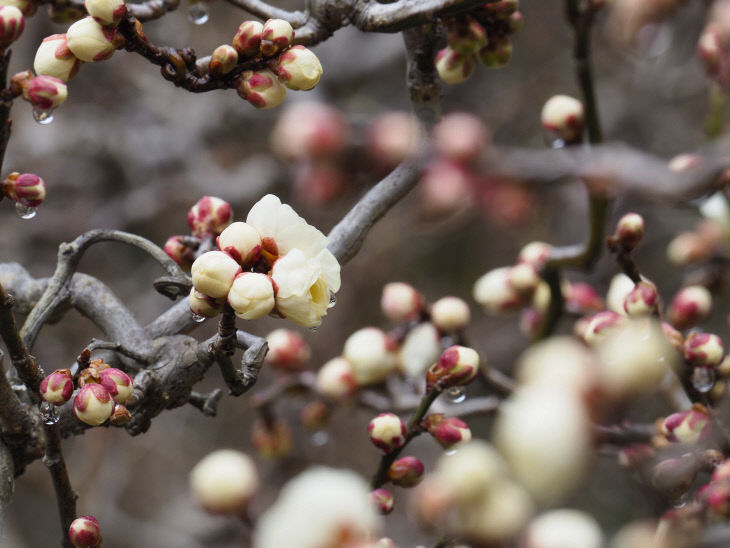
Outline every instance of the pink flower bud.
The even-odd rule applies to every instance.
[[[436,385],[442,388],[447,388],[455,386],[466,385],[473,381],[478,373],[480,360],[476,351],[471,348],[462,346],[455,345],[448,348],[443,352],[438,362],[429,368],[427,375],[427,386],[432,387]]]
[[[66,100],[68,94],[66,84],[60,79],[50,76],[45,76],[41,75],[33,78],[28,81],[23,89],[23,98],[32,104],[36,109],[43,110],[50,110],[56,108]]]
[[[394,370],[396,365],[393,342],[381,328],[367,327],[359,330],[349,336],[345,343],[343,350],[343,357],[351,364],[354,377],[359,386],[375,384],[383,381]]]
[[[685,329],[694,326],[703,320],[710,314],[712,307],[712,297],[709,291],[703,286],[696,285],[682,288],[674,297],[671,302],[667,313],[668,319],[673,326],[678,329]]]
[[[183,237],[179,235],[175,235],[168,238],[163,248],[166,254],[184,270],[189,272],[194,260],[194,250],[183,242]]]
[[[248,320],[257,319],[267,315],[273,310],[275,303],[274,281],[267,275],[261,273],[243,272],[236,277],[228,293],[228,302],[235,312],[237,317]]]
[[[450,29],[447,36],[448,44],[454,51],[464,55],[473,55],[487,45],[487,34],[484,28],[476,21],[472,19],[467,19],[456,24]]]
[[[13,171],[0,185],[3,193],[8,196],[11,200],[28,207],[37,207],[44,201],[46,194],[45,182],[35,174],[28,173],[20,174]]]
[[[289,49],[280,55],[276,67],[276,73],[280,81],[284,83],[289,89],[296,90],[309,90],[316,86],[319,81],[323,71],[320,61],[312,51],[300,44]]]
[[[730,481],[725,480],[714,482],[702,486],[697,492],[696,499],[704,503],[714,516],[726,517],[730,516]]]
[[[104,27],[92,17],[88,16],[72,24],[66,32],[68,47],[79,60],[87,62],[95,62],[109,59],[124,40],[114,27]]]
[[[387,474],[391,482],[398,486],[406,488],[413,487],[419,483],[423,478],[425,469],[423,463],[415,457],[407,456],[396,460],[390,467]]]
[[[299,372],[307,369],[311,354],[309,346],[302,336],[298,332],[284,328],[280,328],[269,333],[266,338],[268,344],[269,350],[265,358],[265,362],[276,369],[286,372]]]
[[[290,46],[294,36],[294,31],[291,25],[287,21],[280,19],[268,19],[264,24],[261,33],[262,44],[261,47],[262,52],[265,56],[269,56],[286,49]]]
[[[5,48],[18,39],[24,30],[25,22],[22,12],[15,6],[0,6],[0,48]]]
[[[284,101],[286,94],[286,88],[276,77],[274,73],[267,69],[256,71],[245,71],[242,76],[236,89],[239,95],[250,103],[255,107],[261,109],[268,109],[273,108],[279,105]]]
[[[624,298],[624,309],[629,316],[643,316],[655,314],[659,307],[660,299],[657,288],[653,283],[646,281],[639,281],[632,291]]]
[[[215,299],[204,294],[198,291],[193,287],[188,297],[191,313],[197,316],[201,316],[205,318],[211,318],[217,316],[221,311],[224,305],[225,299]]]
[[[625,320],[622,316],[612,311],[604,311],[590,317],[582,338],[590,345],[595,344],[604,338],[606,334],[615,328],[623,324]]]
[[[524,15],[520,12],[513,12],[509,17],[508,22],[509,32],[513,34],[521,30],[524,25]],[[593,2],[600,2],[605,0],[593,0]]]
[[[440,299],[433,304],[431,308],[431,321],[438,329],[444,332],[451,332],[463,329],[469,324],[470,318],[470,311],[467,303],[463,300],[457,297],[448,296]]]
[[[442,413],[428,415],[424,420],[423,424],[430,435],[446,450],[453,448],[455,445],[471,441],[471,432],[467,424],[459,418],[453,417],[445,417]]]
[[[217,47],[211,55],[208,70],[209,73],[212,77],[217,78],[229,73],[237,65],[239,56],[237,50],[232,46],[225,44]]]
[[[325,363],[318,371],[315,384],[318,392],[323,395],[338,400],[347,398],[357,391],[358,385],[355,379],[352,366],[349,361],[341,357],[337,357]]]
[[[701,262],[709,258],[713,251],[713,246],[701,235],[695,232],[683,232],[672,239],[667,248],[667,258],[674,264],[680,266],[685,266]]]
[[[601,311],[605,309],[605,304],[603,300],[594,288],[587,283],[579,282],[568,282],[563,284],[563,294],[567,311],[574,314],[589,314]]]
[[[422,134],[421,127],[411,114],[404,112],[387,112],[375,118],[368,129],[367,136],[367,147],[370,154],[378,166],[384,169],[390,169],[406,159],[412,157],[416,150]]]
[[[519,263],[526,263],[532,265],[536,270],[540,270],[542,268],[549,258],[553,248],[550,244],[538,241],[534,241],[523,247],[518,256],[517,261]]]
[[[102,25],[107,26],[109,25],[116,26],[121,20],[127,12],[127,9],[124,0],[85,0],[84,4],[89,15]]]
[[[348,129],[346,121],[338,109],[323,103],[313,102],[298,102],[287,106],[277,121],[272,133],[271,142],[272,147],[277,154],[288,161],[300,161],[310,158],[320,158],[333,156],[342,150],[346,146]]]
[[[252,444],[261,456],[270,459],[276,459],[285,456],[290,452],[292,443],[292,435],[291,430],[286,422],[282,420],[276,420],[269,422],[262,420],[258,420],[254,422],[252,429]]]
[[[259,484],[258,475],[253,460],[243,453],[230,449],[222,449],[209,454],[194,466],[190,474],[190,485],[193,496],[206,511],[217,514],[245,515],[249,502],[258,490]]]
[[[44,38],[36,53],[33,66],[35,71],[38,75],[43,75],[52,76],[65,82],[72,78],[79,70],[81,63],[73,54],[68,47],[67,38],[65,34],[56,34]]]
[[[436,69],[441,80],[448,84],[453,85],[462,83],[467,80],[472,73],[476,64],[474,56],[470,55],[464,55],[447,46],[438,52],[436,58]]]
[[[256,262],[259,258],[261,250],[261,237],[258,231],[250,225],[244,222],[234,222],[224,229],[217,238],[217,244],[220,250],[226,252],[240,264],[244,266],[250,265]]]
[[[617,224],[614,236],[615,241],[627,251],[632,251],[642,239],[645,232],[645,222],[641,215],[634,213],[629,213],[620,218]]]
[[[106,388],[100,384],[94,383],[89,383],[84,385],[74,398],[74,413],[77,418],[83,422],[92,426],[100,425],[108,419],[113,411],[114,401]]]
[[[568,144],[571,144],[579,141],[583,130],[585,118],[583,104],[578,99],[563,95],[557,95],[550,98],[543,107],[541,114],[541,120],[543,128]]]
[[[391,513],[394,507],[394,500],[392,494],[387,490],[383,488],[373,490],[370,494],[370,500],[375,506],[377,512],[382,515],[387,515]]]
[[[711,417],[708,410],[701,405],[695,404],[691,409],[673,414],[664,419],[661,426],[661,431],[668,441],[689,444],[694,444],[709,441],[712,433],[711,424]]]
[[[392,413],[381,413],[370,421],[368,427],[368,431],[371,442],[377,447],[387,453],[402,446],[405,441],[406,428],[402,420],[396,415]]]
[[[472,196],[474,189],[478,187],[479,182],[470,169],[451,160],[445,159],[437,159],[428,165],[418,185],[422,205],[427,215],[434,216],[449,215],[465,209],[471,205],[473,200]]]
[[[468,163],[475,159],[486,151],[490,144],[491,138],[485,124],[475,115],[465,112],[454,112],[443,117],[436,125],[433,130],[433,137],[436,150],[443,157],[459,163]]]
[[[239,27],[232,43],[241,58],[257,57],[259,55],[261,43],[261,35],[263,26],[260,22],[254,21],[244,21]]]
[[[79,517],[72,522],[69,528],[68,533],[69,540],[75,548],[97,548],[101,546],[102,538],[98,522],[93,516],[88,515]]]
[[[527,296],[520,294],[510,283],[510,274],[513,269],[512,267],[502,267],[490,271],[485,274],[476,281],[473,290],[473,298],[490,314],[496,315],[520,309],[527,304]]]
[[[723,358],[724,354],[723,343],[719,336],[715,335],[716,334],[692,332],[688,336],[684,342],[683,349],[683,354],[686,361],[693,367],[715,367],[719,365]]]
[[[115,426],[122,426],[128,422],[131,418],[131,414],[125,405],[121,404],[115,404],[111,415],[109,419],[110,423]]]
[[[61,405],[70,399],[74,388],[72,375],[70,369],[60,369],[55,371],[51,374],[44,378],[40,385],[40,393],[44,400],[55,405]]]
[[[717,465],[711,476],[711,481],[716,482],[726,480],[730,480],[730,459],[727,459]]]
[[[670,498],[675,499],[685,494],[690,488],[696,477],[701,466],[698,458],[694,455],[689,454],[678,458],[669,458],[662,461],[655,465],[651,474],[651,486],[661,494]]]
[[[233,212],[229,203],[219,198],[211,196],[203,196],[188,212],[187,217],[187,221],[193,235],[200,238],[204,238],[219,235],[224,229],[230,225],[233,216]]]
[[[100,383],[110,394],[116,403],[121,404],[125,403],[131,395],[133,391],[133,380],[131,376],[119,369],[110,367],[104,369],[99,372],[100,378]]]
[[[193,285],[196,290],[215,299],[226,298],[238,274],[241,273],[241,268],[237,262],[229,255],[221,251],[211,251],[205,253],[197,258],[193,264],[191,270]]]
[[[402,322],[414,320],[419,317],[423,309],[424,302],[420,293],[412,285],[401,282],[392,282],[384,285],[381,300],[381,309],[386,318],[396,322]]]
[[[509,63],[512,53],[512,44],[508,37],[504,37],[493,42],[490,40],[489,44],[479,52],[478,56],[481,63],[488,68],[500,68]]]

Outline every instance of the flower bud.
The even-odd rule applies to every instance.
[[[74,414],[78,419],[87,424],[93,426],[100,425],[108,419],[113,411],[114,401],[106,388],[100,384],[94,383],[89,383],[84,385],[74,398]]]
[[[290,23],[282,19],[268,19],[264,24],[261,33],[261,48],[262,52],[265,56],[269,56],[286,49],[290,46],[294,36],[294,30]]]
[[[121,404],[125,403],[131,395],[133,391],[133,381],[132,377],[120,369],[109,367],[99,371],[100,379],[100,383],[110,394],[116,403]]]
[[[208,70],[209,74],[215,79],[231,72],[238,62],[238,58],[239,58],[237,50],[232,46],[225,44],[217,47],[211,55]]]
[[[459,84],[467,80],[472,73],[475,67],[475,60],[474,56],[468,55],[464,55],[447,46],[438,52],[436,58],[436,67],[439,77],[446,83],[452,85]]]
[[[665,436],[668,441],[689,444],[694,444],[702,442],[710,441],[712,433],[711,418],[709,411],[703,406],[699,404],[695,404],[691,409],[673,414],[664,419],[661,425],[661,433]]]
[[[259,258],[261,250],[261,237],[256,229],[247,223],[238,221],[231,224],[222,231],[217,239],[217,244],[219,249],[227,253],[239,263],[244,266],[250,265],[256,262]]]
[[[581,511],[569,509],[558,509],[547,512],[532,520],[526,529],[524,537],[524,548],[601,548],[603,544],[603,535],[599,525],[593,517]]]
[[[432,305],[431,310],[431,321],[438,329],[444,332],[451,332],[463,329],[469,324],[470,318],[470,311],[467,303],[463,300],[457,297],[450,296],[441,298]]]
[[[328,423],[331,413],[330,407],[322,400],[314,400],[309,402],[300,410],[299,417],[301,423],[307,428],[311,430],[320,430]]]
[[[594,393],[598,387],[597,367],[593,353],[573,337],[561,336],[555,336],[532,345],[518,358],[514,374],[515,380],[521,385],[541,385],[546,384],[560,387],[564,390],[583,395]]]
[[[358,385],[355,379],[352,366],[349,361],[341,357],[336,357],[326,363],[318,370],[316,380],[316,387],[318,392],[323,395],[335,399],[344,399],[350,396],[357,391]]]
[[[525,263],[519,263],[509,269],[507,281],[510,287],[520,294],[528,297],[533,294],[541,280],[535,269],[532,265]]]
[[[93,516],[87,515],[75,519],[71,524],[68,531],[69,540],[74,548],[97,548],[101,546],[102,538],[98,522]]]
[[[20,10],[25,17],[29,17],[36,13],[37,8],[36,4],[34,0],[0,0],[0,5],[10,7],[14,7]]]
[[[384,169],[391,169],[401,162],[413,156],[422,137],[422,129],[418,122],[410,113],[402,112],[387,112],[376,117],[368,128],[367,135],[367,145],[368,151],[379,168]]]
[[[438,460],[437,471],[437,476],[443,479],[453,497],[461,504],[468,504],[483,496],[498,479],[507,475],[508,467],[501,455],[491,444],[481,440],[474,440],[458,447],[456,454],[443,456]]]
[[[44,400],[55,405],[61,405],[70,399],[74,388],[72,375],[69,369],[60,369],[55,371],[51,374],[44,378],[40,385],[40,393]]]
[[[228,293],[228,302],[235,312],[237,317],[248,320],[257,319],[267,315],[273,310],[275,302],[273,282],[269,276],[260,273],[244,272],[236,277]]]
[[[642,280],[636,284],[634,288],[626,297],[624,301],[624,308],[628,316],[634,317],[637,316],[645,316],[655,314],[658,309],[660,299],[657,288],[653,283]]]
[[[679,234],[671,240],[667,247],[667,257],[669,261],[678,266],[686,266],[704,261],[710,257],[714,250],[711,242],[696,232],[684,232]]]
[[[480,183],[473,173],[466,167],[448,159],[437,159],[427,166],[418,185],[422,209],[426,215],[434,217],[450,215],[468,208],[473,202],[473,191]]]
[[[241,268],[235,260],[229,255],[221,251],[211,251],[205,253],[197,258],[193,264],[191,270],[193,285],[196,290],[206,295],[215,299],[226,298],[238,274],[241,273]]]
[[[289,161],[301,161],[312,158],[329,158],[340,152],[347,144],[347,122],[339,110],[327,104],[316,102],[305,101],[288,105],[277,121],[271,136],[271,145],[277,155]]]
[[[526,299],[510,283],[510,274],[513,269],[512,267],[501,267],[490,271],[479,278],[475,283],[473,289],[473,297],[489,314],[496,315],[507,312],[517,310],[526,304]]]
[[[543,107],[541,114],[541,120],[543,128],[568,144],[571,144],[579,141],[583,130],[585,118],[584,109],[582,102],[574,98],[564,95],[557,95],[550,98]]]
[[[276,107],[284,101],[286,94],[286,88],[276,77],[274,73],[267,69],[256,71],[249,70],[244,72],[236,88],[239,96],[245,99],[257,108],[264,109],[268,109]]]
[[[489,147],[491,140],[489,133],[484,123],[475,115],[465,112],[454,112],[443,117],[436,125],[433,130],[434,145],[438,154],[452,161],[463,164],[470,162],[475,159]]]
[[[65,34],[55,34],[44,38],[36,53],[33,66],[35,71],[38,75],[52,76],[66,82],[76,74],[81,66],[81,62],[74,55],[68,47],[67,38]]]
[[[250,500],[257,491],[259,484],[258,475],[253,461],[246,454],[230,449],[222,449],[209,454],[194,466],[190,474],[190,486],[194,497],[203,508],[210,513],[223,514],[244,515]]]
[[[17,7],[11,6],[0,6],[0,49],[4,49],[20,37],[24,29],[25,21],[22,12]]]
[[[441,355],[439,361],[430,368],[427,373],[427,386],[430,387],[437,385],[441,388],[447,388],[455,386],[467,385],[475,378],[479,370],[479,356],[476,351],[471,348],[462,346],[455,345],[446,349]]]
[[[117,26],[126,13],[127,9],[124,0],[85,0],[84,4],[89,15],[102,25],[106,26],[110,25]]]
[[[411,285],[401,282],[392,282],[384,285],[381,300],[381,309],[386,318],[396,322],[404,322],[417,319],[420,315],[423,309],[423,299],[420,293]]]
[[[258,420],[254,422],[252,429],[252,444],[262,457],[270,459],[277,459],[287,455],[290,452],[292,444],[292,435],[291,430],[286,422],[282,420],[275,420],[271,421],[263,420]]]
[[[115,404],[111,415],[109,419],[110,423],[115,426],[122,426],[128,422],[131,418],[131,414],[125,405],[121,404]]]
[[[429,415],[422,421],[429,434],[446,450],[453,448],[456,444],[466,443],[471,440],[471,432],[467,424],[459,418],[453,417],[446,417],[442,414],[438,413]]]
[[[88,16],[72,24],[66,32],[68,47],[75,56],[82,61],[93,62],[109,59],[123,40],[115,28],[101,26],[93,17]]]
[[[488,68],[500,68],[509,63],[512,53],[512,44],[508,37],[504,37],[493,42],[491,40],[488,45],[480,51],[478,55],[481,63]]]
[[[478,22],[473,19],[469,19],[461,23],[454,26],[449,32],[447,36],[448,44],[453,50],[463,55],[471,55],[475,54],[481,49],[487,45],[487,34],[484,28]]]
[[[396,415],[392,413],[381,413],[370,421],[368,427],[368,431],[371,442],[377,447],[387,453],[402,446],[405,441],[406,428],[402,420]]]
[[[214,299],[198,291],[193,287],[188,297],[191,313],[197,316],[201,316],[205,318],[211,318],[217,316],[222,310],[224,303],[224,299]]]
[[[3,193],[12,200],[22,205],[29,207],[37,207],[44,201],[46,194],[45,182],[35,174],[28,173],[20,174],[13,171],[0,185]]]
[[[280,81],[284,83],[289,89],[296,90],[309,90],[316,86],[319,81],[323,71],[320,61],[312,51],[300,44],[289,49],[280,55],[276,67],[276,73]]]
[[[419,483],[423,479],[424,471],[424,465],[417,457],[407,456],[399,459],[393,462],[388,470],[387,475],[391,482],[398,486],[406,488],[413,487]]]
[[[575,314],[591,314],[605,309],[605,304],[603,300],[594,288],[587,283],[579,282],[569,282],[565,281],[562,288],[566,311]]]
[[[548,260],[553,248],[550,244],[539,241],[534,241],[524,246],[519,253],[517,260],[517,263],[526,263],[532,265],[536,270],[540,270]]]
[[[435,361],[437,361],[442,352],[441,335],[435,326],[430,322],[422,322],[410,329],[399,347],[397,359],[400,371],[410,378],[414,379],[422,376]]]
[[[588,319],[588,323],[582,337],[588,345],[592,345],[603,339],[609,331],[623,324],[624,318],[618,314],[612,311],[604,311],[594,315]]]
[[[632,251],[642,239],[645,232],[645,222],[641,215],[634,213],[629,213],[620,218],[617,224],[614,236],[614,240],[627,251]]]
[[[203,196],[188,212],[187,217],[187,221],[193,235],[199,238],[204,238],[221,234],[224,229],[230,225],[233,215],[232,209],[229,203],[219,198],[211,196]]]
[[[606,296],[606,304],[608,309],[620,315],[626,315],[624,304],[626,297],[635,287],[635,282],[625,274],[619,273],[612,277]]]
[[[299,372],[307,369],[311,354],[309,346],[302,336],[298,332],[283,328],[275,330],[268,334],[266,338],[269,350],[265,358],[265,363],[279,370],[287,372]]]
[[[382,515],[387,515],[391,513],[394,507],[394,502],[392,494],[387,489],[382,488],[371,491],[370,496],[370,500],[375,506],[377,512]]]
[[[33,78],[28,81],[22,91],[24,99],[32,104],[35,109],[42,110],[50,110],[56,108],[66,100],[67,96],[67,85],[61,80],[51,76],[45,76],[41,75]]]
[[[686,455],[679,458],[670,458],[662,461],[655,465],[651,473],[651,484],[654,489],[662,495],[672,499],[678,498],[685,494],[690,488],[696,477],[701,466],[700,461],[695,455]]]
[[[703,286],[696,285],[685,287],[678,291],[671,302],[667,314],[668,318],[671,324],[678,329],[685,329],[693,326],[699,323],[703,320],[710,314],[712,307],[712,297],[709,291]]]
[[[353,374],[358,386],[374,384],[381,382],[394,370],[396,364],[393,352],[393,343],[383,330],[373,327],[367,327],[357,331],[349,336],[345,343],[343,350],[343,356],[352,366]]]
[[[685,340],[683,346],[683,354],[686,361],[693,367],[715,367],[719,365],[723,359],[724,354],[723,343],[719,336],[709,333],[705,333],[691,332]]]
[[[175,235],[168,238],[162,250],[185,271],[189,271],[194,261],[194,250],[183,242],[183,236],[179,235]]]
[[[233,39],[233,46],[241,58],[257,57],[259,55],[261,43],[261,36],[263,24],[257,21],[244,21],[239,27]]]

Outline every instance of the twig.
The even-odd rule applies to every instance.
[[[176,10],[179,6],[181,0],[147,0],[140,3],[126,3],[128,12],[140,21],[143,22],[161,18],[167,13]]]
[[[62,535],[62,547],[67,548],[73,548],[68,538],[68,530],[71,524],[76,517],[76,500],[78,496],[72,489],[62,451],[60,435],[57,424],[45,425],[46,445],[46,451],[43,461],[48,468],[52,478],[61,523]]]
[[[239,330],[236,335],[238,347],[245,349],[242,358],[241,365],[241,369],[245,390],[250,389],[256,382],[265,357],[268,351],[268,344],[265,338],[255,336]]]
[[[217,406],[223,394],[223,390],[217,388],[207,394],[203,394],[193,391],[190,393],[189,403],[201,411],[205,416],[214,417],[217,415]]]
[[[217,336],[211,347],[211,351],[220,368],[224,380],[229,389],[229,393],[234,396],[238,396],[242,394],[247,390],[241,373],[234,367],[231,357],[235,350],[236,339],[235,314],[232,308],[226,303],[220,316]]]
[[[258,17],[264,19],[283,19],[290,23],[295,29],[306,24],[309,18],[309,13],[301,11],[289,11],[272,6],[267,3],[260,0],[226,0],[231,4],[245,10]]]
[[[139,363],[145,365],[150,365],[152,362],[152,357],[148,354],[138,352],[120,343],[116,342],[103,341],[96,339],[92,339],[92,340],[87,347],[89,351],[102,350],[112,350],[130,358]]]
[[[399,0],[387,4],[371,0],[356,2],[352,14],[352,23],[359,29],[366,32],[397,32],[419,26],[432,21],[435,16],[439,15],[446,16],[497,1],[497,0]]]

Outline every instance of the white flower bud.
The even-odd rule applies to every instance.
[[[564,95],[557,95],[550,98],[543,107],[541,114],[541,121],[544,128],[567,143],[574,143],[579,140],[583,131],[584,123],[584,108],[582,102],[574,98]]]
[[[319,81],[323,71],[320,61],[312,51],[300,44],[289,49],[280,55],[276,67],[276,73],[280,81],[284,83],[289,89],[296,90],[309,90],[316,86]]]
[[[530,264],[538,271],[548,260],[553,248],[550,244],[539,241],[536,241],[526,244],[519,253],[517,262]]]
[[[47,376],[40,384],[39,390],[43,399],[48,402],[55,405],[61,405],[70,399],[73,392],[73,378],[69,369],[60,369]]]
[[[217,47],[213,52],[208,66],[208,70],[211,76],[215,78],[222,76],[231,72],[238,62],[238,53],[234,47],[225,44]]]
[[[399,417],[393,413],[381,413],[371,420],[368,425],[368,432],[371,442],[377,447],[387,453],[402,446],[405,441],[405,436],[406,430],[405,425]]]
[[[89,15],[103,25],[117,25],[126,14],[127,10],[124,0],[85,0],[84,4]]]
[[[476,439],[459,446],[453,455],[445,455],[440,458],[437,465],[437,474],[448,486],[456,501],[462,504],[468,504],[483,496],[497,480],[506,476],[509,470],[503,458],[492,445],[484,441]]]
[[[559,509],[547,512],[532,520],[525,531],[525,548],[602,548],[604,539],[599,525],[593,517],[581,511],[569,509]]]
[[[24,30],[25,20],[20,9],[14,6],[0,6],[0,48],[5,48],[18,39]]]
[[[436,327],[445,332],[453,332],[464,328],[469,324],[470,318],[470,311],[467,303],[463,300],[457,297],[449,296],[440,299],[433,304],[431,310],[431,320]]]
[[[294,36],[294,31],[290,23],[282,19],[268,19],[264,24],[261,32],[262,46],[262,53],[267,56],[275,54],[277,52],[282,51],[290,46]]]
[[[226,297],[237,275],[241,272],[241,268],[235,260],[229,255],[221,251],[211,251],[205,253],[196,259],[192,266],[191,271],[194,288],[200,292],[213,298],[217,299]]]
[[[286,94],[286,88],[277,78],[274,73],[267,69],[256,71],[245,71],[237,87],[237,91],[240,96],[248,101],[257,108],[264,109],[274,108],[284,101]]]
[[[441,341],[441,336],[435,326],[429,322],[423,322],[410,330],[400,347],[398,353],[398,360],[400,368],[408,377],[416,377],[424,374],[429,367],[440,358],[442,350]]]
[[[717,367],[723,359],[724,355],[723,343],[720,337],[714,334],[691,332],[683,343],[683,354],[686,361],[693,367]]]
[[[534,506],[527,491],[522,487],[514,482],[501,477],[492,487],[488,493],[473,504],[462,507],[459,518],[458,529],[467,539],[472,539],[480,545],[504,545],[507,540],[515,536],[524,526],[534,512]]]
[[[395,369],[395,357],[393,353],[393,343],[382,330],[374,327],[366,327],[355,332],[346,340],[343,351],[343,357],[350,362],[356,383],[360,386],[375,384],[384,380]]]
[[[188,298],[191,311],[194,314],[208,318],[214,317],[220,313],[223,307],[224,301],[223,299],[214,299],[198,291],[193,286]]]
[[[626,297],[634,288],[636,284],[625,274],[621,273],[613,276],[609,285],[609,288],[606,295],[606,304],[609,310],[621,315],[626,315],[624,304]]]
[[[562,336],[555,336],[531,346],[519,357],[514,376],[521,385],[541,385],[546,384],[572,391],[577,394],[588,394],[596,387],[598,380],[596,370],[597,366],[594,356],[587,348],[572,337]]]
[[[645,316],[654,314],[657,310],[659,305],[660,299],[657,288],[653,283],[643,280],[638,282],[633,290],[627,294],[624,303],[624,308],[628,316],[634,317],[639,316]]]
[[[217,239],[217,244],[220,250],[226,252],[240,264],[245,266],[253,263],[258,260],[261,250],[261,237],[256,229],[250,225],[244,222],[234,222],[222,231]]]
[[[473,381],[478,373],[480,361],[478,353],[474,349],[458,345],[453,345],[445,350],[441,355],[438,362],[431,366],[427,372],[427,387],[436,386],[443,388],[466,385]]]
[[[509,284],[509,277],[512,267],[501,267],[490,271],[485,274],[476,281],[473,290],[473,297],[490,314],[497,315],[506,312],[516,310],[522,307],[526,304],[524,297],[513,287]]]
[[[88,62],[92,62],[105,60],[111,57],[120,42],[120,38],[115,28],[106,28],[99,24],[93,17],[89,16],[82,19],[74,23],[68,28],[67,33],[68,46],[75,56],[82,61]]]
[[[75,416],[83,422],[92,426],[100,425],[106,421],[111,415],[114,407],[114,401],[108,391],[101,384],[93,383],[89,383],[84,385],[74,398],[73,408]]]
[[[315,384],[318,392],[326,396],[336,399],[343,399],[348,397],[354,393],[358,387],[354,375],[352,366],[349,361],[341,357],[336,357],[326,363],[318,370]]]
[[[230,449],[224,449],[213,452],[201,460],[192,470],[190,474],[190,484],[193,495],[203,508],[209,512],[227,514],[244,515],[250,500],[257,491],[259,484],[258,475],[253,461],[246,454]]]
[[[307,368],[310,358],[311,352],[309,346],[305,340],[298,332],[283,328],[274,330],[266,336],[269,350],[265,358],[265,362],[275,368],[283,371],[294,372],[301,371]]]
[[[384,286],[381,298],[381,309],[386,317],[392,321],[401,322],[413,320],[419,316],[423,308],[423,299],[420,293],[411,285],[401,282],[390,282]]]
[[[212,196],[204,196],[192,206],[187,215],[187,221],[193,235],[201,239],[219,235],[224,229],[230,225],[233,217],[233,212],[229,203],[219,198]]]
[[[643,217],[636,213],[628,213],[618,221],[614,237],[617,242],[625,249],[629,251],[633,250],[643,237],[645,232],[645,223]]]
[[[239,27],[236,34],[233,39],[233,46],[242,58],[255,57],[259,54],[261,43],[261,33],[263,29],[263,24],[257,21],[244,21]]]
[[[438,52],[436,58],[436,67],[439,77],[446,83],[451,85],[460,84],[467,80],[474,70],[476,63],[475,59],[473,55],[464,55],[447,46]]]
[[[260,318],[268,314],[273,310],[275,303],[273,282],[269,276],[260,273],[244,272],[236,277],[228,293],[228,302],[235,312],[237,317],[248,320]]]
[[[66,82],[74,76],[79,70],[81,63],[73,54],[68,47],[67,38],[65,34],[56,34],[44,38],[36,53],[34,61],[34,71],[39,75],[43,75],[52,76]]]
[[[36,12],[37,8],[36,3],[32,0],[0,0],[0,6],[7,7],[14,7],[20,10],[22,14],[27,17],[32,16]]]

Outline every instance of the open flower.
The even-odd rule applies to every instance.
[[[330,303],[330,296],[327,283],[324,277],[321,265],[314,259],[307,259],[302,251],[297,248],[275,262],[271,276],[278,288],[276,296],[276,307],[280,314],[294,322],[309,327],[316,327],[320,325],[323,317],[326,313]]]

